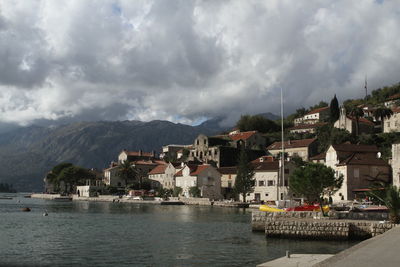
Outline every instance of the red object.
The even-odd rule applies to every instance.
[[[286,211],[311,211],[320,210],[320,208],[319,204],[315,204],[313,205],[306,205],[290,208],[286,208]]]

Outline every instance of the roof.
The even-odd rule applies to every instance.
[[[164,164],[160,164],[162,165],[158,165],[154,168],[148,173],[149,175],[158,174],[164,174],[166,169],[168,165]]]
[[[392,108],[393,113],[400,113],[400,107],[396,106]]]
[[[375,124],[367,119],[362,117],[361,117],[357,120],[359,120],[359,123],[367,124],[373,126],[375,126]],[[352,119],[350,120],[356,121],[356,118],[352,117],[348,115],[347,114],[347,118]]]
[[[324,122],[317,122],[319,123],[309,124],[300,124],[296,126],[289,128],[289,130],[300,129],[310,129],[326,125],[328,123]]]
[[[279,161],[273,161],[271,162],[262,162],[255,164],[253,164],[255,173],[256,172],[265,171],[278,171],[279,169]]]
[[[332,145],[332,146],[336,151],[343,152],[372,152],[376,153],[379,152],[378,147],[374,145],[368,145],[352,144],[344,143],[342,144],[336,145]]]
[[[346,159],[340,162],[339,161],[339,165],[364,165],[383,166],[389,166],[382,158],[378,158],[376,154],[374,153],[354,153]]]
[[[231,166],[233,167],[221,167],[217,169],[221,174],[236,174],[237,172],[237,167],[235,166]]]
[[[285,149],[292,148],[307,147],[317,139],[313,138],[310,138],[312,139],[291,140],[285,141],[284,144]],[[275,142],[266,148],[269,150],[276,150],[281,149],[282,145],[282,142]]]
[[[268,156],[263,156],[252,161],[250,162],[253,163],[267,162],[271,162],[275,160],[274,159],[273,156],[267,155]]]
[[[199,175],[201,173],[209,167],[212,165],[206,164],[202,165],[185,165],[189,167],[190,171],[190,175],[193,176]],[[178,171],[175,175],[176,176],[182,176],[183,174],[183,167],[182,169]]]
[[[256,131],[248,131],[246,132],[240,132],[232,134],[229,134],[229,137],[233,140],[235,141],[240,140],[245,140],[249,138],[258,132]]]
[[[326,158],[326,153],[321,153],[312,157],[310,157],[310,160],[325,160]]]
[[[396,94],[395,94],[391,96],[389,96],[388,100],[394,100],[400,98],[400,93]]]
[[[308,115],[322,112],[323,111],[329,109],[329,106],[325,106],[327,107],[323,107],[315,109],[311,111],[304,115]]]

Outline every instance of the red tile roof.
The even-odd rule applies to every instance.
[[[326,153],[323,153],[316,155],[312,157],[310,157],[310,160],[325,160],[326,158]]]
[[[353,154],[344,160],[339,163],[339,165],[364,165],[383,166],[389,166],[382,158],[378,158],[376,154],[374,153],[353,153]]]
[[[166,169],[168,165],[164,164],[160,165],[158,165],[154,168],[148,173],[149,175],[158,174],[164,174]]]
[[[367,119],[366,119],[362,117],[359,118],[359,123],[367,124],[372,126],[376,125],[375,124]],[[355,118],[348,115],[347,114],[347,118],[352,119],[350,120],[356,121],[356,119]]]
[[[233,134],[229,134],[229,137],[233,140],[235,141],[240,140],[245,140],[249,138],[258,132],[256,131],[248,131],[246,132],[241,132]]]
[[[233,167],[221,167],[217,169],[221,174],[236,174],[237,172],[237,167],[235,166],[231,166]]]
[[[275,161],[274,160],[273,156],[269,156],[269,155],[267,156],[263,156],[252,161],[251,163],[269,162]]]
[[[400,93],[393,95],[388,98],[388,100],[394,100],[400,98]]]
[[[209,167],[212,165],[206,164],[202,165],[186,165],[189,167],[190,171],[190,175],[193,176],[199,175],[201,173]],[[184,170],[182,169],[176,173],[175,176],[181,176],[183,175],[182,171]]]
[[[274,161],[272,162],[262,162],[255,164],[253,164],[255,173],[256,172],[267,171],[278,171],[279,169],[279,161]]]
[[[379,152],[378,147],[374,145],[368,145],[350,144],[344,143],[342,144],[336,145],[332,145],[332,146],[336,151],[343,152],[373,152],[375,153]]]
[[[307,115],[318,113],[327,109],[329,109],[329,106],[326,107],[318,108],[311,111],[306,114]]]
[[[312,139],[291,140],[285,141],[284,144],[285,149],[290,148],[292,148],[307,147],[317,139],[314,138],[310,138]],[[266,148],[269,150],[276,150],[281,149],[282,143],[283,142],[275,142]]]
[[[400,107],[396,106],[392,108],[393,113],[400,113]]]

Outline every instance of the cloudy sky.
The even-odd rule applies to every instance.
[[[368,76],[368,88],[372,89],[400,82],[400,3],[396,0],[334,0],[305,0],[301,1],[285,0],[244,1],[212,0],[199,1],[181,0],[134,1],[128,0],[77,0],[65,1],[43,0],[0,0],[0,125],[13,124],[28,125],[34,123],[73,120],[116,120],[135,119],[147,121],[157,119],[194,124],[206,118],[223,115],[231,122],[241,115],[268,112],[279,114],[280,88],[284,90],[286,114],[302,106],[307,107],[320,100],[330,101],[334,94],[341,100],[363,96],[364,78]]]

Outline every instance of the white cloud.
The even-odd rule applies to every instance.
[[[0,102],[2,111],[0,122],[27,124],[40,120],[81,119],[139,119],[143,120],[166,119],[183,122],[197,122],[205,117],[224,115],[233,122],[240,114],[266,112],[279,113],[279,88],[284,87],[286,114],[301,106],[308,106],[321,99],[327,101],[336,93],[340,99],[362,97],[364,78],[367,74],[370,89],[398,82],[400,45],[398,38],[400,32],[399,7],[394,1],[379,2],[370,0],[356,1],[305,1],[272,0],[268,1],[125,1],[121,0],[83,1],[78,0],[64,1],[39,0],[15,1],[0,0]]]

